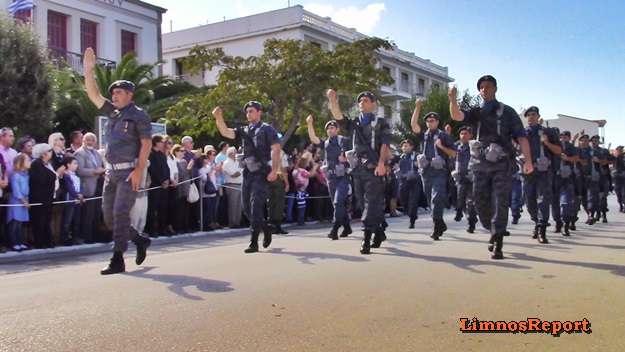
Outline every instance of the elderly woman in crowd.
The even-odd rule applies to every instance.
[[[32,150],[35,144],[36,144],[35,139],[29,136],[24,136],[19,139],[16,146],[17,146],[17,151],[27,155],[32,159]]]
[[[66,152],[65,143],[65,139],[62,133],[56,132],[50,135],[48,139],[48,145],[50,145],[52,150],[52,156],[50,160],[51,166],[56,170],[62,165],[62,161],[65,156]]]
[[[177,185],[174,189],[175,191],[174,196],[170,200],[174,207],[174,229],[179,233],[189,233],[189,220],[187,196],[189,192],[190,185],[189,181],[191,177],[191,170],[193,167],[194,159],[191,159],[188,163],[184,158],[184,150],[182,146],[177,144],[172,147],[172,152],[177,168]]]
[[[35,248],[41,249],[54,247],[52,240],[51,223],[53,208],[54,195],[59,186],[59,178],[63,176],[65,169],[64,165],[60,167],[55,171],[50,163],[53,153],[52,148],[49,144],[42,143],[34,146],[32,153],[34,158],[29,171],[29,202],[32,204],[40,203],[43,205],[34,205],[29,208],[29,217],[33,228],[35,239]]]

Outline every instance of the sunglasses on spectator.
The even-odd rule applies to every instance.
[[[65,141],[65,138],[61,137],[59,137],[58,140]]]

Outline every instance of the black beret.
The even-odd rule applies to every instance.
[[[412,146],[414,146],[414,142],[413,141],[409,139],[406,139],[402,141],[401,143],[402,147],[404,143],[405,145],[406,143]]]
[[[589,135],[585,134],[581,135],[579,138],[580,140],[585,139],[589,139]]]
[[[256,109],[257,110],[262,111],[263,109],[262,105],[260,102],[256,101],[250,101],[246,103],[243,108],[245,112],[248,109],[246,108],[252,107]]]
[[[131,82],[126,80],[118,80],[114,82],[109,86],[109,93],[113,94],[113,89],[119,88],[124,89],[133,93],[135,89],[135,85]]]
[[[324,129],[326,129],[330,126],[335,126],[333,127],[339,128],[339,126],[337,122],[338,121],[332,120],[329,121],[325,124]]]
[[[617,149],[621,149],[625,148],[621,145],[620,145],[615,148]]]
[[[530,106],[529,108],[525,110],[524,115],[525,116],[527,116],[528,113],[533,112],[537,112],[535,113],[539,114],[539,108],[535,106]]]
[[[571,137],[571,135],[570,131],[562,131],[561,130],[560,135],[565,135],[569,137]]]
[[[471,127],[467,126],[463,126],[458,129],[458,133],[461,133],[463,131],[469,131],[467,132],[472,133],[472,131]]]
[[[489,75],[485,75],[480,78],[477,83],[477,87],[478,91],[480,90],[480,86],[482,82],[486,81],[490,81],[494,83],[495,87],[497,87],[497,82],[495,78],[493,76]]]
[[[429,119],[430,118],[435,118],[436,120],[440,120],[440,119],[439,115],[435,112],[429,112],[422,118],[425,120]]]
[[[366,91],[365,92],[361,92],[357,97],[357,102],[360,102],[361,98],[366,97],[367,97],[373,102],[377,101],[376,100],[375,97],[372,92]]]
[[[593,140],[591,139],[596,139],[600,140],[601,139],[599,135],[594,135],[589,139]]]

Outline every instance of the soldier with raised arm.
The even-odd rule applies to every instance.
[[[135,105],[132,99],[135,86],[131,81],[119,80],[112,83],[109,88],[112,99],[110,101],[102,96],[97,86],[94,74],[96,60],[94,51],[90,48],[85,51],[83,64],[85,75],[85,84],[89,99],[109,118],[104,129],[107,140],[106,150],[107,168],[103,196],[103,202],[102,206],[105,223],[113,232],[113,256],[108,266],[101,270],[102,275],[114,274],[126,271],[123,254],[127,250],[129,238],[137,246],[136,264],[140,265],[145,259],[147,249],[151,242],[149,238],[140,234],[130,223],[130,212],[135,203],[141,179],[152,145],[151,134],[151,120],[145,111]]]
[[[216,107],[212,113],[216,119],[218,130],[223,137],[242,140],[243,154],[240,160],[244,165],[242,186],[241,191],[243,211],[250,221],[251,239],[250,244],[244,252],[249,253],[258,252],[259,248],[258,242],[260,231],[264,233],[263,247],[268,248],[272,241],[272,229],[265,219],[264,214],[265,206],[269,196],[270,182],[276,180],[280,163],[280,154],[281,148],[276,130],[270,125],[261,121],[263,106],[257,101],[250,101],[243,106],[249,125],[244,128],[229,129],[224,120],[221,107]]]
[[[311,141],[316,147],[325,151],[325,158],[324,163],[321,169],[328,181],[328,186],[331,199],[334,207],[333,226],[327,237],[333,240],[339,240],[338,230],[343,227],[340,237],[346,237],[353,232],[349,222],[348,207],[348,196],[350,179],[347,173],[349,166],[345,157],[345,152],[351,149],[351,139],[339,135],[340,128],[336,120],[329,121],[325,124],[325,128],[328,138],[324,139],[317,137],[314,130],[313,123],[314,119],[312,115],[308,115],[307,120],[308,134]]]
[[[492,254],[492,259],[503,259],[503,237],[509,234],[507,227],[511,185],[511,164],[514,160],[514,149],[512,141],[516,139],[525,157],[523,172],[527,174],[533,171],[528,141],[526,132],[519,116],[512,108],[496,100],[497,82],[494,77],[487,75],[480,78],[477,83],[477,87],[484,102],[482,106],[466,110],[460,110],[457,99],[457,86],[449,89],[450,105],[450,112],[453,119],[471,127],[475,139],[470,142],[471,159],[470,166],[474,173],[475,179],[474,185],[475,205],[482,226],[490,231],[491,235],[488,245],[488,249]]]
[[[374,113],[377,105],[375,96],[370,92],[366,91],[359,94],[356,100],[361,114],[354,119],[345,117],[341,112],[334,90],[330,89],[327,94],[333,116],[342,130],[352,137],[353,149],[347,152],[346,156],[352,169],[351,173],[354,185],[353,192],[363,211],[361,219],[364,226],[364,237],[359,251],[363,254],[370,254],[370,248],[378,248],[386,238],[384,231],[384,198],[386,167],[385,163],[390,153],[391,134],[389,125],[385,118],[376,117]]]

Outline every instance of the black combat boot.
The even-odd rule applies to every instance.
[[[416,216],[411,216],[409,222],[410,220],[409,227],[411,229],[415,228],[415,222],[417,218]]]
[[[607,217],[607,213],[608,212],[604,211],[600,214],[602,214],[601,219],[602,223],[606,223],[608,222]]]
[[[512,220],[512,224],[518,224],[519,218],[521,217],[517,216],[513,216]]]
[[[371,246],[371,248],[378,248],[382,245],[380,244],[387,239],[384,228],[379,228],[375,230],[373,240]]]
[[[555,230],[554,228],[554,233],[561,233],[563,225],[563,222],[561,221],[556,221]]]
[[[590,212],[589,215],[588,220],[587,218],[586,224],[591,225],[592,225],[596,222],[595,217],[595,212]]]
[[[146,236],[138,235],[137,238],[133,239],[132,241],[136,246],[136,250],[137,250],[135,262],[137,265],[141,265],[145,259],[147,255],[147,249],[151,244],[151,240],[150,238]]]
[[[280,234],[284,235],[289,233],[282,228],[281,223],[280,221],[276,221],[275,223],[274,221],[274,225],[272,233],[275,234]]]
[[[338,230],[340,226],[334,225],[331,230],[327,237],[333,240],[337,240],[339,239],[338,234]]]
[[[540,225],[539,228],[539,235],[538,242],[542,244],[548,244],[549,242],[546,237],[546,225]]]
[[[262,227],[264,237],[263,238],[263,248],[268,248],[272,242],[273,225],[271,225],[267,223],[266,222],[263,228]]]
[[[430,237],[434,240],[437,241],[441,235],[442,234],[440,222],[436,221],[434,221],[434,224],[431,235]]]
[[[469,219],[471,220],[468,221],[467,230],[465,230],[469,233],[474,233],[475,229],[476,220]]]
[[[462,209],[457,209],[456,212],[456,214],[454,218],[454,221],[458,222],[463,218],[463,214]]]
[[[619,203],[619,212],[625,212],[624,207],[625,206],[621,203],[620,205]]]
[[[535,226],[532,232],[532,239],[537,239],[539,234],[540,229],[540,225],[535,225]]]
[[[595,222],[599,221],[601,218],[601,211],[597,211],[596,213],[595,211],[594,218]]]
[[[502,253],[503,243],[503,235],[499,234],[497,234],[496,236],[495,234],[494,244],[494,248],[493,252],[491,256],[492,259],[499,260],[504,259],[503,252]]]
[[[345,222],[343,226],[343,230],[340,235],[340,237],[347,237],[348,235],[353,233],[352,229],[349,223],[350,222]]]
[[[259,231],[252,231],[251,235],[251,239],[250,244],[247,249],[244,250],[245,253],[251,253],[258,252],[259,248],[258,241],[259,235]]]
[[[563,237],[564,236],[570,236],[570,222],[565,220],[562,232]]]
[[[365,230],[364,233],[364,237],[361,244],[360,253],[363,254],[370,254],[372,232],[369,230]]]
[[[101,275],[106,275],[120,273],[125,272],[125,265],[124,261],[123,254],[122,252],[114,252],[109,264],[104,268],[100,271]]]

